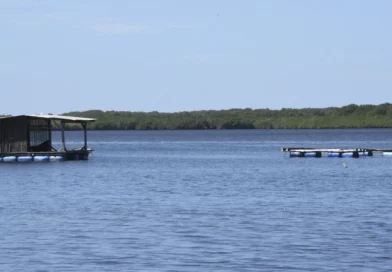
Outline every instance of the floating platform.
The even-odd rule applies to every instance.
[[[44,115],[25,115],[5,117],[0,117],[0,162],[35,162],[50,161],[87,160],[92,150],[87,145],[87,123],[95,121],[95,119],[90,118],[55,115]],[[84,132],[84,143],[81,148],[73,149],[67,149],[65,141],[65,131],[67,123],[73,123],[80,124]],[[57,128],[61,130],[61,147],[57,149],[52,146],[52,130]]]
[[[281,150],[290,154],[290,157],[312,157],[319,158],[324,156],[329,157],[341,158],[348,157],[356,158],[373,156],[376,153],[382,154],[384,156],[392,157],[392,150],[384,149],[360,148],[343,149],[339,148],[315,148],[293,147],[282,147]]]
[[[84,160],[88,160],[88,155],[92,152],[91,148],[86,150],[72,150],[61,152],[18,152],[12,153],[0,154],[0,162],[40,162],[51,161]]]

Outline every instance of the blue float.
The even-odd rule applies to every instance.
[[[34,159],[34,161],[49,161],[49,156],[35,156]]]
[[[354,153],[352,152],[343,152],[345,153],[341,153],[341,157],[353,157],[354,155]]]
[[[392,157],[392,152],[383,152],[383,156]]]
[[[321,157],[321,152],[305,152],[304,155],[304,157]]]
[[[3,160],[3,157],[0,157],[0,162],[4,161]]]
[[[16,157],[14,156],[5,156],[7,157],[3,157],[3,161],[6,162],[12,162],[16,161]]]
[[[331,152],[327,154],[327,157],[340,157],[340,153],[332,152]]]
[[[299,152],[290,152],[290,157],[303,157],[303,153]]]
[[[16,160],[20,162],[26,162],[33,161],[33,157],[31,156],[18,156]]]
[[[49,159],[51,161],[59,161],[64,160],[64,157],[62,156],[50,156]]]

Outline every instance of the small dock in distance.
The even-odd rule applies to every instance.
[[[372,156],[377,153],[385,156],[392,157],[392,149],[384,149],[362,148],[350,148],[346,149],[338,148],[316,148],[294,147],[282,147],[281,150],[290,154],[290,157],[314,157],[319,158],[324,156],[329,157],[336,157],[340,158],[345,157],[350,157],[355,158]]]
[[[88,160],[88,157],[92,150],[87,145],[87,124],[96,120],[91,118],[57,115],[48,114],[48,115],[40,114],[42,115],[24,115],[5,117],[0,117],[0,162],[22,162],[45,161],[71,161]],[[79,148],[67,149],[65,141],[65,130],[68,123],[80,124],[83,131],[83,146]],[[54,125],[60,128],[61,132],[61,146],[57,149],[53,147],[52,138],[52,133]]]

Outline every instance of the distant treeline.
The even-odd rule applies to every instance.
[[[352,104],[342,107],[316,108],[306,108],[300,109],[284,108],[280,110],[260,109],[249,109],[209,110],[171,113],[147,112],[111,111],[92,110],[80,112],[73,112],[63,113],[66,115],[95,118],[98,120],[89,126],[90,129],[109,130],[154,130],[177,129],[295,129],[344,128],[392,128],[392,104],[387,103],[379,105],[358,105]]]

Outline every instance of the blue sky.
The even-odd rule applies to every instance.
[[[211,109],[248,108],[267,108],[271,109],[340,106],[352,103],[361,104],[378,104],[392,101],[392,1],[331,0],[327,1],[309,0],[244,0],[196,0],[192,1],[176,0],[122,0],[110,1],[0,0],[0,113],[7,114],[42,113],[61,113],[69,111],[94,109],[111,110],[172,112]]]

